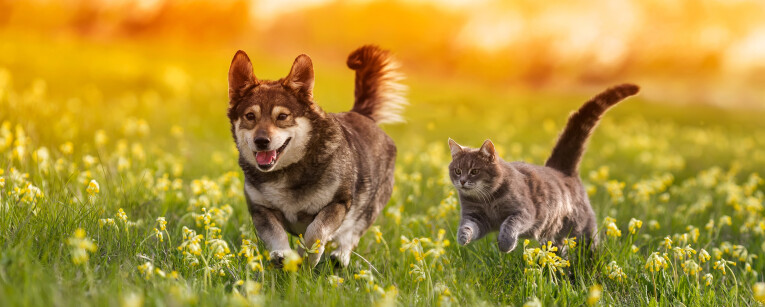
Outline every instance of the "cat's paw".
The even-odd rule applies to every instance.
[[[465,226],[464,226],[460,228],[458,232],[458,236],[457,240],[460,245],[464,246],[471,242],[472,236],[473,236],[473,232],[472,228]]]
[[[499,237],[498,235],[498,246],[500,251],[506,253],[508,253],[514,250],[517,245],[518,238],[517,236],[507,235],[503,235],[501,233]]]

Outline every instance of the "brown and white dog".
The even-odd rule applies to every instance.
[[[297,56],[287,77],[274,81],[257,79],[253,73],[252,63],[244,51],[238,51],[233,58],[229,72],[229,99],[228,113],[232,133],[239,151],[239,163],[245,175],[245,197],[258,235],[265,244],[272,262],[280,266],[286,252],[291,250],[287,233],[294,235],[303,234],[307,246],[312,246],[318,239],[321,245],[316,253],[309,254],[309,262],[313,267],[318,263],[328,242],[335,242],[336,248],[329,257],[343,266],[348,266],[351,253],[391,196],[393,186],[396,149],[393,141],[377,124],[401,121],[400,113],[407,101],[404,97],[405,87],[398,83],[402,78],[389,52],[374,46],[363,46],[350,54],[346,64],[356,72],[354,106],[349,113],[326,113],[313,101],[314,73],[311,59],[306,55]]]

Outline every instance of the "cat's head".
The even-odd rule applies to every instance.
[[[460,192],[467,193],[488,193],[497,181],[501,180],[500,176],[500,172],[494,146],[490,140],[486,140],[480,148],[476,149],[461,146],[451,139],[447,140],[451,151],[452,161],[449,166],[450,178],[453,184]]]

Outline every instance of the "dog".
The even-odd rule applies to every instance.
[[[351,53],[347,60],[348,67],[355,71],[355,97],[352,111],[341,113],[327,113],[313,100],[314,74],[311,57],[303,54],[296,58],[287,77],[275,81],[258,79],[254,74],[252,63],[245,52],[238,50],[231,63],[228,77],[229,85],[229,102],[227,114],[230,120],[232,134],[239,152],[239,162],[245,178],[244,194],[257,234],[270,252],[269,257],[275,266],[281,266],[286,253],[291,252],[287,233],[303,236],[306,247],[316,246],[308,255],[308,263],[314,268],[318,263],[328,242],[333,242],[336,247],[330,254],[330,260],[345,268],[349,263],[351,253],[363,235],[389,200],[393,189],[396,147],[393,141],[377,124],[402,122],[401,112],[408,103],[405,97],[406,87],[399,82],[404,78],[397,70],[398,66],[388,51],[375,46],[363,46]],[[301,256],[307,253],[302,247],[297,249]]]

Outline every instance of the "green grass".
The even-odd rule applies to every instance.
[[[592,192],[591,199],[600,222],[603,242],[593,258],[577,257],[560,273],[523,260],[541,245],[535,241],[508,254],[499,253],[494,234],[465,247],[457,246],[455,236],[460,209],[446,175],[448,161],[447,136],[472,147],[491,137],[504,159],[543,163],[568,114],[594,93],[547,93],[459,81],[420,79],[415,71],[408,71],[411,104],[405,112],[406,124],[383,127],[398,144],[396,187],[390,202],[375,224],[382,235],[379,244],[372,230],[363,237],[348,269],[335,269],[325,264],[288,273],[252,258],[265,269],[254,272],[241,252],[243,238],[256,239],[242,196],[242,179],[226,116],[226,74],[232,51],[187,50],[171,46],[151,49],[131,44],[52,42],[6,33],[0,37],[18,43],[0,47],[0,122],[8,122],[0,131],[0,168],[4,182],[0,199],[0,305],[103,305],[141,301],[144,305],[234,305],[247,302],[268,305],[364,305],[393,303],[401,305],[521,305],[536,298],[544,305],[585,305],[594,285],[602,286],[601,305],[757,305],[752,285],[763,280],[763,248],[763,184],[754,174],[765,174],[765,133],[758,113],[694,106],[678,107],[662,102],[631,99],[609,112],[593,137],[582,166],[582,177]],[[316,60],[316,99],[327,111],[349,110],[354,78],[341,57]],[[204,212],[223,210],[214,220],[229,251],[217,259],[212,243],[203,244],[198,266],[180,252],[185,226],[213,240],[196,218]],[[676,246],[708,251],[712,257],[695,277],[684,272],[681,261],[661,245],[668,235]],[[293,55],[265,55],[248,48],[259,78],[278,78],[287,73]],[[81,227],[97,246],[83,264],[75,265],[69,239]],[[652,273],[644,267],[652,252],[668,253],[668,268]],[[734,264],[724,273],[713,268],[717,251]],[[161,242],[155,237],[156,217],[165,217],[168,226]],[[138,268],[148,262],[167,274],[146,277]],[[621,281],[610,278],[608,266],[613,260],[625,273]],[[613,218],[620,237],[606,235],[606,216]],[[99,183],[101,191],[90,198],[86,189],[91,178]],[[627,224],[633,218],[643,221],[643,227],[631,235]],[[147,133],[131,132],[130,123],[141,125],[141,118],[149,128]],[[109,140],[97,145],[93,137],[101,129]],[[403,251],[402,237],[421,242]],[[28,183],[40,189],[42,196],[30,198]],[[328,277],[342,277],[345,282],[334,288]],[[128,226],[116,216],[120,208],[127,214]],[[119,229],[98,223],[112,217]],[[254,288],[236,284],[240,280],[258,282]],[[73,151],[67,154],[60,145],[72,141]],[[714,279],[708,287],[701,278],[707,273]],[[417,250],[440,256],[416,257]],[[95,157],[98,163],[88,164],[85,156]],[[259,242],[256,251],[267,254]],[[176,125],[184,132],[171,134]],[[720,222],[730,216],[731,226]],[[47,147],[48,159],[39,149]],[[689,258],[699,262],[697,253]]]

